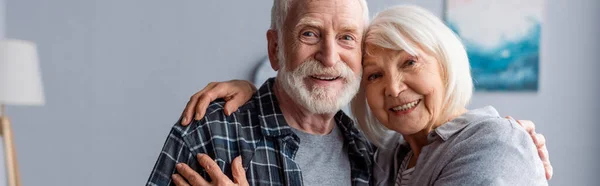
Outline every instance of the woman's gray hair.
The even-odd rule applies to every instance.
[[[420,7],[410,5],[398,6],[387,9],[377,14],[370,25],[365,38],[365,42],[367,46],[374,46],[394,50],[402,50],[416,57],[415,48],[420,47],[427,53],[434,56],[440,64],[445,90],[441,116],[445,118],[450,116],[459,110],[465,108],[472,96],[473,86],[468,57],[463,45],[457,35],[432,13]],[[371,142],[380,147],[385,148],[389,142],[395,142],[401,135],[386,128],[373,116],[368,106],[365,93],[365,88],[362,84],[360,90],[351,103],[351,108],[360,128]],[[369,56],[368,50],[362,53]]]

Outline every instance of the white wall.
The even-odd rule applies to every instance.
[[[105,0],[101,1],[83,0],[7,0],[7,37],[31,40],[38,43],[47,104],[43,107],[9,107],[8,114],[12,116],[23,185],[144,185],[171,126],[177,119],[189,96],[211,81],[231,79],[252,79],[252,69],[264,57],[266,50],[265,32],[269,24],[270,1],[213,1]],[[504,114],[534,120],[537,124],[537,131],[546,134],[556,177],[549,183],[553,185],[594,185],[600,166],[593,158],[600,156],[600,149],[593,133],[600,128],[594,123],[598,120],[599,100],[594,96],[600,93],[598,69],[600,21],[600,0],[547,0],[545,25],[543,25],[540,88],[538,93],[475,94],[473,107],[491,104]],[[439,0],[401,1],[417,3],[441,15],[442,6]],[[400,1],[388,0],[369,0],[371,11],[378,11]]]

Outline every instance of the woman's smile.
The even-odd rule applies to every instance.
[[[417,100],[395,106],[392,107],[388,109],[391,114],[398,116],[405,115],[410,113],[420,104],[421,100],[422,99],[417,99]]]

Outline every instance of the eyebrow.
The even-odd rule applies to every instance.
[[[300,20],[296,26],[297,28],[300,27],[307,26],[319,28],[322,28],[323,23],[322,22],[309,17],[305,17]]]
[[[340,28],[344,31],[349,32],[358,32],[358,25],[354,24],[342,24]]]

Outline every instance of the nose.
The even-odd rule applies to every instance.
[[[399,72],[387,77],[387,85],[385,89],[385,92],[386,96],[397,97],[398,97],[400,93],[401,93],[408,88],[404,81],[404,78]]]
[[[340,61],[340,57],[339,55],[335,38],[327,37],[328,38],[324,38],[320,44],[320,48],[318,52],[315,55],[315,59],[319,61],[326,67],[331,67],[335,66],[336,63]]]

